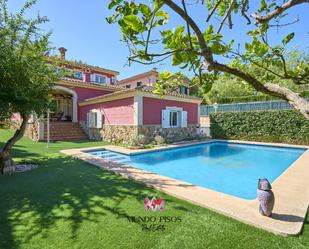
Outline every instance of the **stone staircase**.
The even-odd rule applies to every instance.
[[[63,141],[80,140],[84,140],[88,139],[88,137],[84,132],[82,128],[76,123],[68,122],[62,122],[56,121],[58,122],[50,122],[50,141]],[[47,123],[45,123],[44,128],[44,139],[46,142],[47,138]]]

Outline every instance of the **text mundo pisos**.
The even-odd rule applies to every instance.
[[[167,229],[167,225],[173,223],[181,223],[182,221],[182,217],[178,216],[169,216],[163,215],[165,216],[127,216],[127,219],[129,223],[135,223],[140,225],[143,232],[144,231],[150,232],[159,231],[163,231]]]

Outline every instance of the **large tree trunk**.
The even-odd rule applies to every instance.
[[[304,98],[300,96],[299,95],[299,94],[294,92],[287,88],[279,86],[280,85],[270,83],[266,83],[264,86],[271,92],[267,94],[276,96],[280,95],[280,97],[288,101],[290,105],[291,105],[297,110],[304,115],[304,116],[308,121],[309,119],[309,102]]]
[[[14,162],[11,157],[11,151],[13,146],[18,140],[22,138],[25,132],[27,125],[29,117],[26,115],[21,115],[22,119],[23,117],[22,123],[19,129],[16,130],[13,137],[8,140],[2,149],[0,153],[0,173],[3,174],[5,170],[5,168],[14,166]]]
[[[309,121],[309,103],[306,99],[302,97],[297,93],[285,87],[277,85],[278,84],[268,83],[264,84],[250,74],[246,72],[242,71],[237,68],[233,68],[227,65],[221,64],[217,62],[210,60],[210,63],[206,64],[210,70],[216,70],[232,74],[239,77],[247,82],[258,91],[273,96],[278,97],[287,101],[288,101],[291,106],[298,111]]]

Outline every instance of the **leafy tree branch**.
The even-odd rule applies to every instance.
[[[297,5],[304,3],[309,3],[309,0],[290,0],[279,6],[276,7],[276,8],[265,15],[264,16],[260,16],[255,13],[251,14],[251,15],[257,22],[262,24],[268,22],[272,19],[278,16],[285,11],[290,8]]]
[[[138,4],[134,1],[112,0],[109,6],[116,13],[107,20],[111,23],[119,23],[123,36],[123,41],[129,45],[131,53],[129,59],[146,64],[150,64],[156,61],[161,61],[168,57],[172,56],[172,65],[194,72],[200,79],[200,86],[207,85],[207,90],[214,78],[221,72],[239,77],[260,92],[287,100],[296,109],[309,119],[309,102],[291,90],[272,81],[277,78],[292,80],[296,84],[309,84],[309,64],[299,61],[296,67],[287,69],[285,57],[287,44],[293,40],[294,33],[287,34],[280,45],[271,46],[267,40],[267,34],[272,25],[267,22],[251,24],[249,10],[249,0],[238,1],[231,0],[205,1],[196,1],[196,5],[207,9],[209,13],[204,20],[208,22],[206,27],[200,27],[187,10],[188,3],[182,0],[181,5],[171,0],[152,0],[147,8],[144,3]],[[233,47],[234,39],[227,43],[223,41],[224,35],[223,25],[228,20],[229,28],[234,28],[232,21],[232,16],[238,13],[243,17],[252,28],[247,34],[248,40],[241,52]],[[258,12],[267,14],[276,13],[277,6],[274,0],[261,0]],[[174,12],[182,19],[186,27],[179,25],[172,30],[164,28],[169,19],[169,11]],[[164,52],[152,52],[148,42],[151,38],[149,34],[154,34],[158,42],[154,45],[163,45]],[[262,81],[251,71],[249,64],[254,64],[264,70],[266,76]],[[271,14],[275,18],[280,19],[284,18],[283,12],[288,8],[308,1],[296,1],[300,3],[292,2],[290,7],[285,6],[279,14]],[[214,16],[220,20],[217,32],[214,31],[216,24],[212,21]],[[216,59],[222,57],[229,59],[229,63],[221,63]],[[143,38],[144,33],[148,34],[146,42]],[[278,70],[274,71],[271,69],[274,65]]]

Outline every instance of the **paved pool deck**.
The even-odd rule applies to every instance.
[[[143,149],[133,150],[122,147],[114,146],[102,146],[80,149],[63,150],[62,153],[85,161],[103,169],[109,170],[115,173],[140,182],[174,196],[223,214],[249,224],[277,234],[286,235],[296,235],[301,232],[308,208],[309,200],[309,146],[301,146],[285,144],[268,143],[228,140],[209,140],[210,141],[184,143],[161,146],[149,149]],[[224,141],[251,144],[255,144],[277,146],[284,146],[298,148],[307,148],[308,150],[274,181],[272,185],[275,196],[275,205],[272,217],[265,217],[260,215],[258,209],[259,204],[257,200],[246,200],[184,182],[143,170],[124,164],[117,163],[92,155],[86,153],[86,151],[100,149],[105,149],[130,155],[133,154],[166,149],[205,143],[214,141]]]

